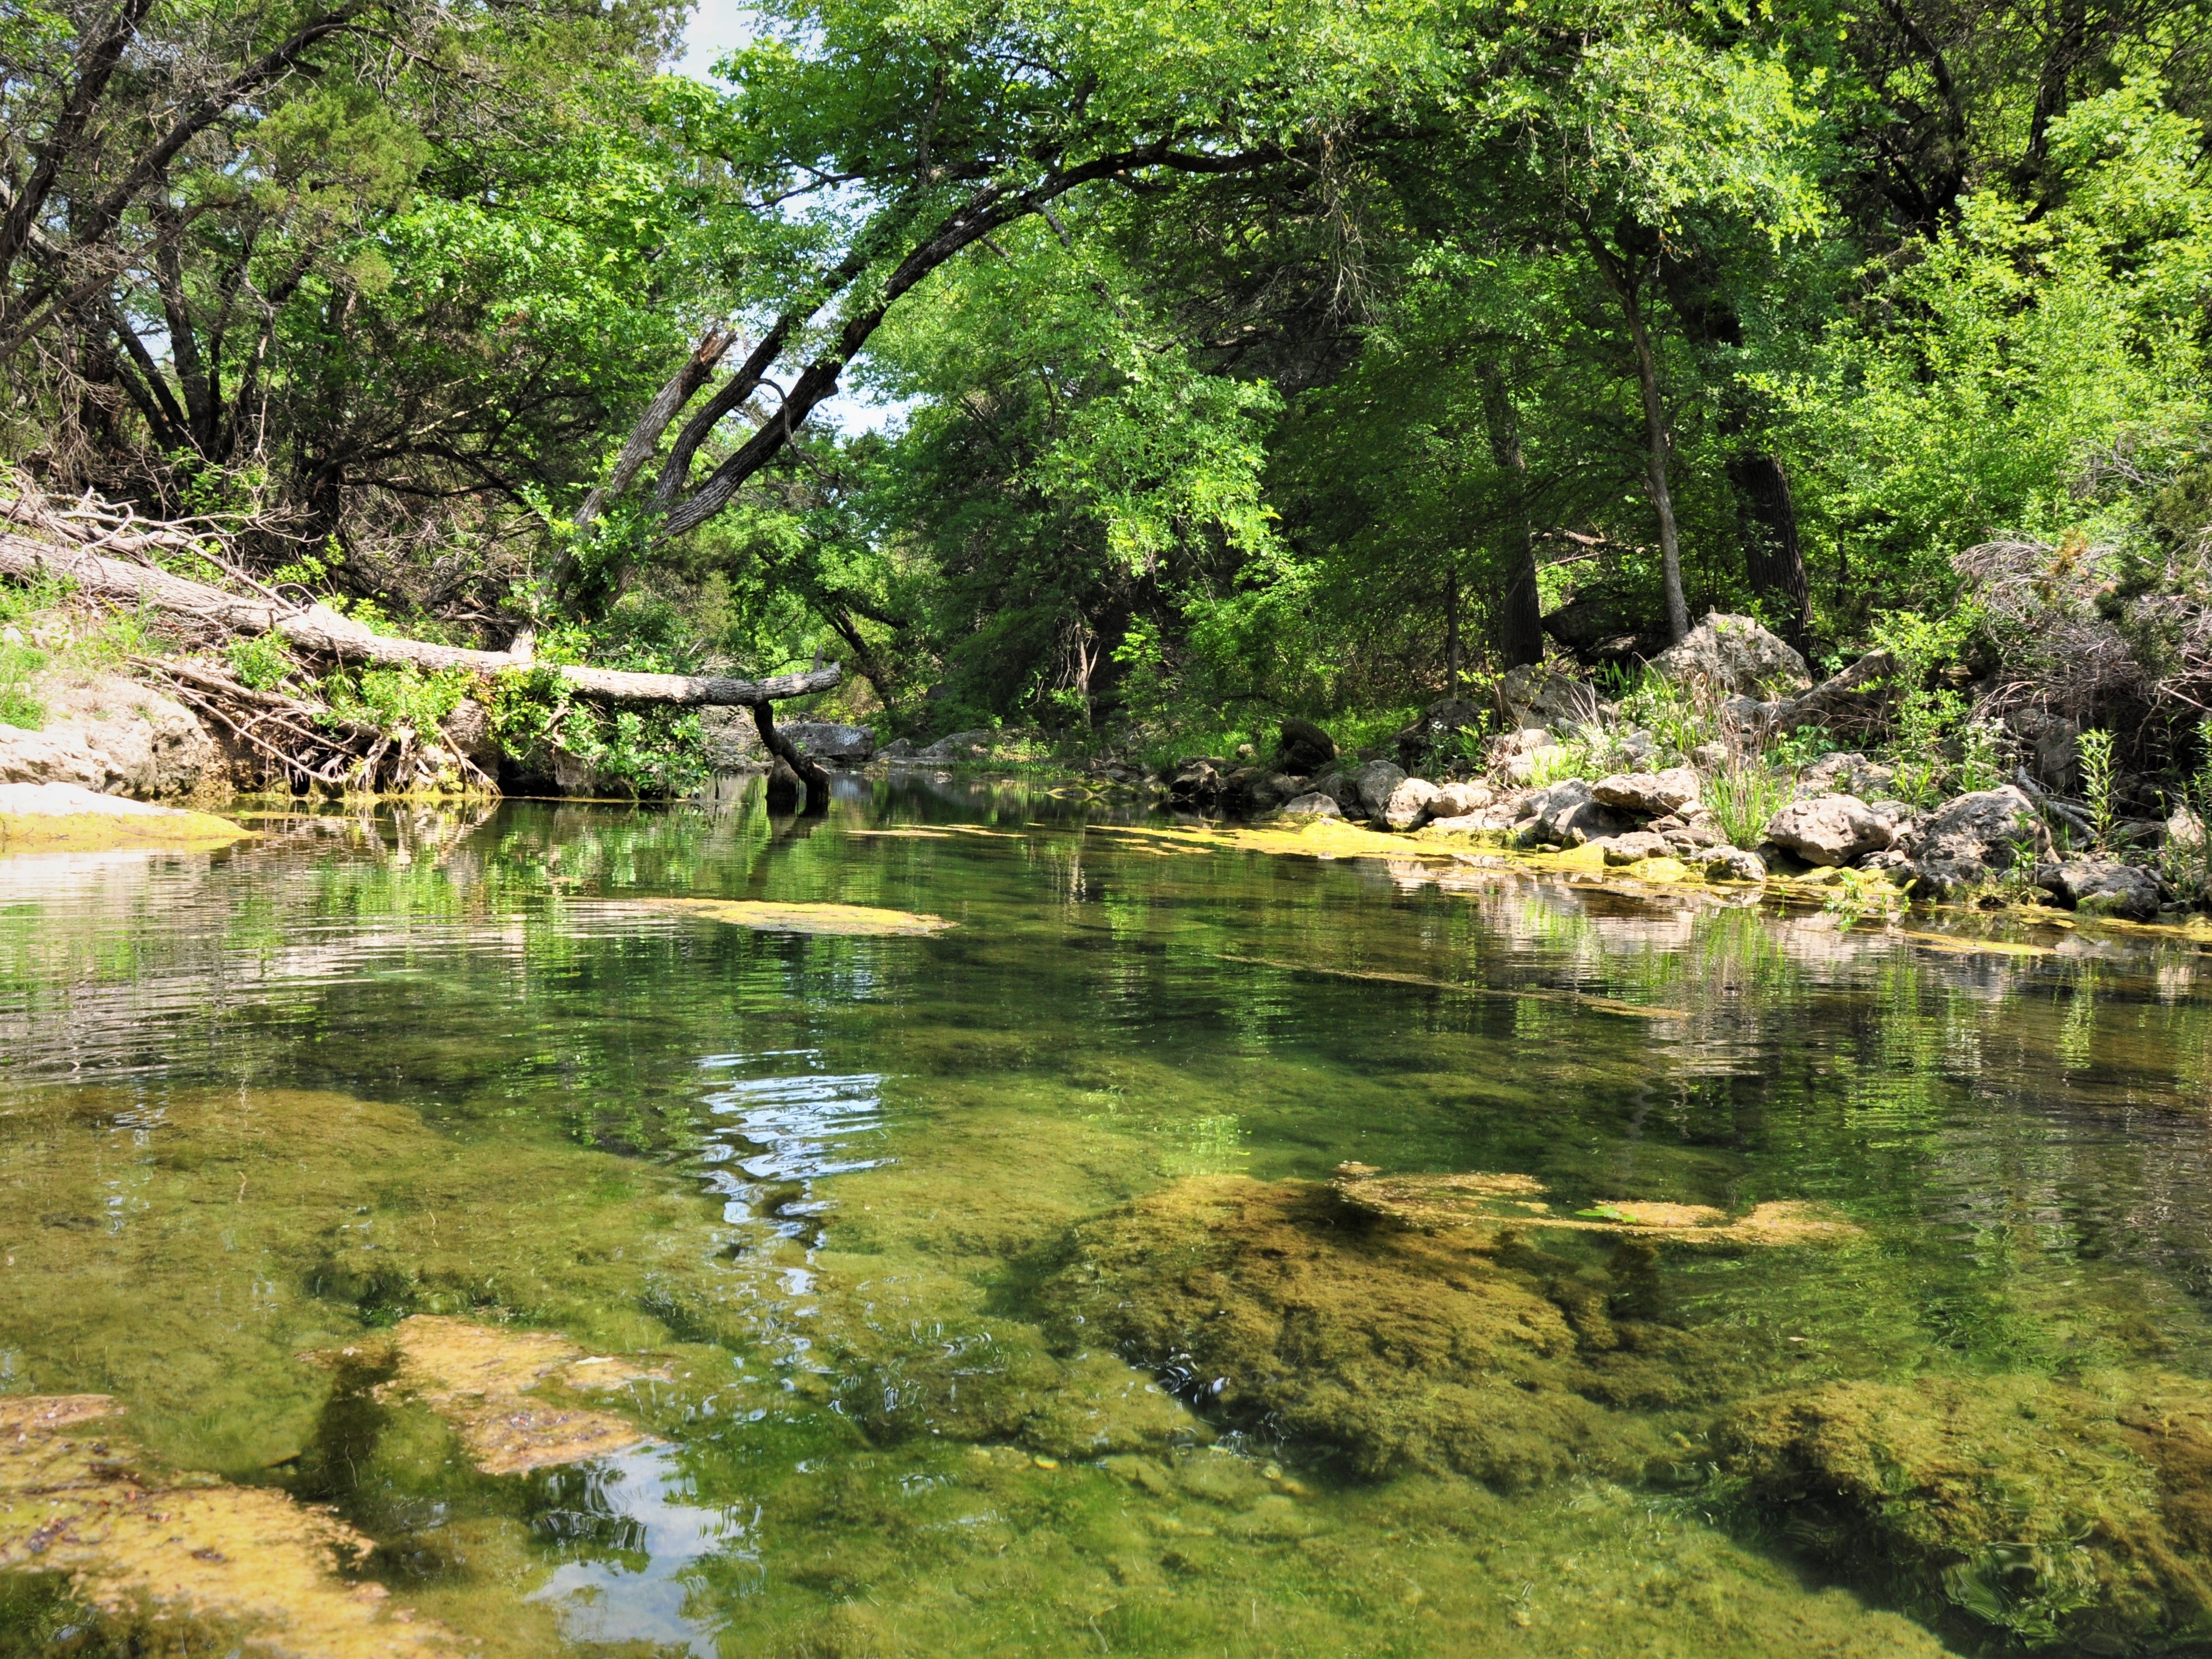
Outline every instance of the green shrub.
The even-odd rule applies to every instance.
[[[33,730],[43,727],[48,711],[31,689],[30,680],[46,665],[46,654],[27,645],[0,643],[0,724]]]
[[[276,635],[264,635],[234,639],[224,647],[224,653],[239,680],[253,690],[274,691],[295,672],[298,667]]]
[[[336,672],[324,681],[325,698],[334,713],[374,725],[386,731],[406,728],[423,735],[434,735],[474,686],[474,677],[462,669],[426,674],[411,663]]]

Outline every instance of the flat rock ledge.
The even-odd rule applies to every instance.
[[[253,833],[236,823],[213,814],[104,794],[68,783],[0,784],[0,855],[32,851],[78,851],[123,847],[143,847],[205,850],[227,845]]]

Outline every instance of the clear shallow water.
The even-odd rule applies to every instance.
[[[854,790],[822,821],[769,820],[753,800],[656,813],[511,804],[475,823],[427,812],[271,821],[266,840],[221,856],[0,860],[0,1393],[116,1395],[136,1445],[161,1462],[327,1504],[379,1543],[365,1574],[488,1653],[1928,1653],[2002,1646],[1992,1630],[1862,1568],[1830,1584],[1835,1551],[1729,1502],[1703,1426],[1735,1400],[1851,1379],[2212,1377],[2212,1019],[2203,956],[2185,942],[2021,934],[2006,949],[1854,930],[1700,898],[1639,897],[1479,872],[1194,849],[1021,792],[915,784]],[[1478,1479],[1431,1461],[1360,1479],[1340,1443],[1231,1406],[1198,1357],[1121,1353],[1070,1320],[1067,1266],[1125,1206],[1253,1182],[1322,1181],[1346,1159],[1395,1172],[1524,1172],[1565,1211],[1602,1202],[1815,1200],[1864,1230],[1849,1249],[1663,1253],[1649,1272],[1679,1387],[1613,1401],[1621,1440]],[[422,1312],[501,1319],[666,1362],[623,1403],[654,1442],[597,1464],[498,1479],[476,1473],[434,1412],[354,1389],[307,1357]],[[798,937],[626,906],[660,894],[849,903],[933,912],[957,924],[935,937]],[[64,1588],[26,1578],[0,1602],[0,1632],[52,1631]],[[1544,1271],[1602,1276],[1604,1249],[1568,1242]],[[938,839],[867,833],[933,823]]]

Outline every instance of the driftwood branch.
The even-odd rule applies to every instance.
[[[172,528],[142,523],[104,530],[82,515],[51,514],[27,498],[0,498],[0,574],[27,581],[63,576],[97,597],[158,608],[237,635],[275,634],[302,650],[348,662],[412,665],[430,671],[457,669],[483,674],[532,668],[534,660],[526,636],[507,651],[481,650],[378,634],[319,601],[295,606],[267,590],[249,597],[175,575],[152,562],[160,552],[206,557],[194,536]],[[841,683],[842,666],[834,663],[811,671],[750,680],[720,676],[642,673],[564,664],[554,671],[580,694],[605,702],[697,706],[751,706],[827,690]],[[38,531],[33,535],[6,528],[12,523]]]

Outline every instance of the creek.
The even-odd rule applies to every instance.
[[[2212,1369],[2212,961],[2184,937],[1958,919],[1859,927],[1707,891],[1631,893],[1474,867],[1301,857],[1225,845],[1024,785],[848,781],[824,818],[771,819],[753,791],[666,810],[510,802],[471,819],[406,806],[259,820],[262,839],[218,852],[0,858],[0,1398],[110,1395],[112,1456],[330,1511],[376,1546],[347,1576],[379,1613],[478,1654],[1870,1655],[2202,1650],[2212,1490],[2175,1448]],[[645,1438],[589,1461],[487,1473],[459,1419],[376,1348],[411,1319],[556,1333],[624,1379],[591,1397]],[[288,1648],[283,1618],[205,1586],[161,1607],[90,1533],[50,1555],[32,1483],[0,1490],[0,1652],[118,1653],[149,1619]],[[1473,1246],[1360,1221],[1340,1198],[1346,1162],[1396,1176],[1488,1171],[1541,1194]],[[1696,1244],[1601,1227],[1644,1205],[1746,1213],[1802,1204],[1836,1225],[1819,1243]],[[2014,1506],[1960,1546],[1899,1509],[1944,1455],[1984,1469],[1973,1502]],[[864,935],[652,904],[667,897],[907,912],[950,926]],[[2051,1485],[2052,1458],[1965,1422],[1984,1400],[2110,1453],[2085,1495]],[[1844,1510],[1820,1495],[1808,1400],[1834,1436],[1874,1435],[1888,1493]],[[2155,1528],[2175,1566],[2098,1554],[2115,1514]],[[1927,1426],[1880,1421],[1909,1400],[1950,1417]]]

